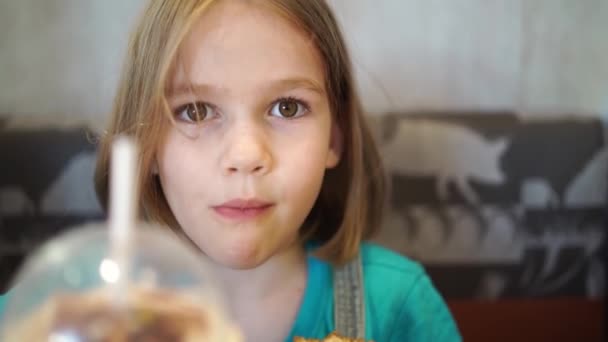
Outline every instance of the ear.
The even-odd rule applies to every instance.
[[[341,158],[343,147],[343,135],[341,130],[339,126],[336,122],[332,122],[331,132],[330,139],[330,144],[326,164],[326,168],[333,168],[338,165]]]

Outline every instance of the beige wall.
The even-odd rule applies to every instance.
[[[584,109],[591,111],[599,111],[608,117],[608,0],[587,0],[581,1],[559,0],[521,0],[524,5],[524,21],[522,77],[522,104],[533,109],[538,107]]]
[[[608,113],[608,38],[608,0],[330,0],[344,26],[353,54],[364,102],[370,111],[380,111],[419,108],[513,108],[523,110],[570,110]],[[19,113],[84,115],[97,118],[108,112],[118,76],[127,34],[143,0],[0,0],[0,113]]]
[[[130,27],[141,6],[141,0],[0,0],[0,30],[0,52],[0,113],[51,114],[86,116],[101,120],[110,108]]]
[[[361,82],[360,87],[369,109],[376,111],[416,108],[515,108],[522,111],[570,110],[608,113],[608,14],[608,0],[386,0],[380,1],[358,0],[330,0],[342,22],[353,52]]]

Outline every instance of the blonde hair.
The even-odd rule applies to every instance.
[[[318,49],[325,67],[326,87],[333,117],[341,131],[343,148],[341,161],[335,168],[327,170],[320,193],[301,230],[302,240],[320,242],[317,255],[335,264],[346,262],[356,255],[362,240],[370,238],[379,228],[385,197],[386,184],[379,154],[363,115],[363,111],[354,84],[351,64],[344,40],[331,10],[324,0],[264,0],[259,2],[268,5],[310,36]],[[105,136],[101,139],[95,177],[96,190],[102,205],[106,205],[108,194],[110,145],[118,133],[132,135],[140,146],[139,181],[141,212],[146,218],[166,225],[181,233],[180,228],[164,197],[159,180],[152,172],[155,161],[155,153],[162,144],[166,129],[171,121],[165,96],[169,78],[175,68],[178,50],[185,36],[204,10],[218,0],[150,0],[131,38],[123,74],[114,104],[110,123]]]

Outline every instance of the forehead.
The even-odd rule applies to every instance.
[[[309,35],[268,5],[255,1],[220,0],[209,8],[197,19],[182,45],[178,54],[178,66],[172,78],[172,84],[187,82],[209,84],[222,88],[235,89],[258,85],[267,80],[297,78],[308,78],[322,86],[325,78],[323,64],[317,49]]]

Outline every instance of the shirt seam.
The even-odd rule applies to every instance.
[[[400,273],[412,274],[419,275],[421,272],[422,265],[414,264],[418,266],[413,267],[409,267],[396,265],[391,263],[382,262],[378,262],[376,261],[374,262],[364,262],[363,265],[366,269],[369,267],[381,267],[392,270],[397,271]]]
[[[396,330],[396,326],[395,326],[400,320],[400,319],[404,314],[404,312],[408,306],[409,300],[415,288],[424,277],[425,276],[424,272],[420,272],[416,277],[416,278],[412,285],[408,291],[404,298],[403,304],[396,318],[393,322],[392,330],[391,328],[390,330],[391,332],[389,336],[389,341],[392,339],[394,334]]]

